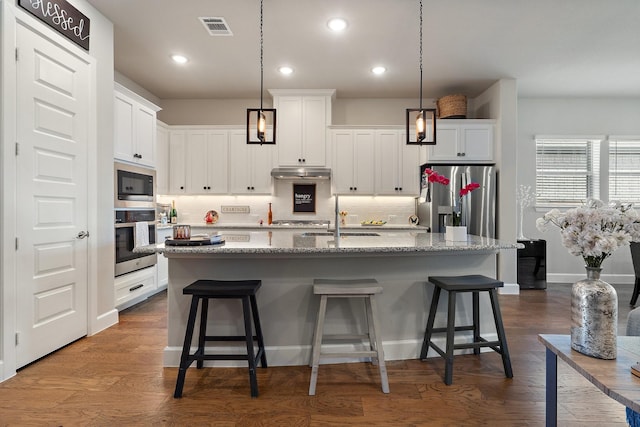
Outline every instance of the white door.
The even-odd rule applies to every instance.
[[[25,27],[18,25],[17,100],[18,137],[16,209],[17,213],[17,367],[23,366],[87,334],[87,313],[88,249],[87,238],[80,238],[87,228],[87,155],[91,65],[68,51],[38,36]]]

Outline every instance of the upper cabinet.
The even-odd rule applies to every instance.
[[[228,130],[193,130],[187,132],[187,180],[187,193],[192,194],[224,194],[228,192]]]
[[[419,146],[406,145],[406,132],[402,130],[390,129],[388,130],[376,130],[376,195],[385,195],[417,196],[419,192],[419,177],[420,173],[419,162]]]
[[[375,157],[375,131],[370,129],[333,129],[331,132],[332,152],[333,150],[332,177],[334,190],[336,194],[374,195]]]
[[[158,121],[156,127],[156,181],[157,193],[162,195],[169,194],[169,128],[162,122]]]
[[[252,145],[246,144],[246,130],[231,130],[229,136],[229,160],[230,192],[233,194],[271,194],[272,189],[271,180],[271,170],[273,167],[273,155],[275,148],[273,145]]]
[[[186,158],[187,136],[187,131],[183,130],[170,130],[169,134],[168,149],[168,168],[166,172],[169,182],[169,194],[187,194],[186,177]]]
[[[156,114],[161,108],[115,82],[114,105],[114,158],[126,162],[139,164],[151,167],[156,167]]]
[[[494,161],[494,134],[495,120],[443,120],[437,122],[437,145],[427,146],[427,162],[432,163],[485,163]]]
[[[335,90],[310,90],[301,92],[297,90],[271,90],[274,107],[277,111],[276,134],[276,142],[279,166],[325,166],[327,159],[327,147],[326,142],[328,135],[328,126],[331,122],[331,112],[332,100],[335,95]]]

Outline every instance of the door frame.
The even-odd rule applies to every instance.
[[[37,21],[6,0],[0,0],[0,14],[2,37],[0,48],[0,79],[2,98],[0,102],[0,150],[2,150],[2,171],[0,177],[0,280],[0,304],[2,314],[0,320],[0,382],[15,375],[17,366],[15,336],[17,326],[16,239],[16,215],[15,202],[17,198],[16,189],[17,176],[15,155],[17,135],[16,107],[17,103],[17,67],[15,59],[16,31],[18,25],[22,25],[51,42],[83,58],[90,66],[90,101],[88,145],[87,149],[88,175],[88,192],[87,203],[89,240],[88,245],[88,259],[87,320],[88,336],[96,333],[117,322],[118,318],[116,308],[99,316],[98,309],[99,281],[98,236],[99,231],[98,222],[98,191],[91,191],[98,189],[97,120],[97,60],[88,53],[66,40],[44,24]],[[114,289],[108,284],[102,285]]]

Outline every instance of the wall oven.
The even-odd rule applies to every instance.
[[[116,209],[115,214],[115,277],[135,271],[153,266],[157,263],[157,254],[141,254],[132,252],[134,248],[135,222],[147,222],[149,229],[149,244],[155,243],[156,229],[156,213],[155,209]]]
[[[114,175],[115,189],[114,193],[115,199],[115,208],[144,208],[155,209],[155,202],[156,180],[155,170],[123,163],[115,162],[114,167]]]

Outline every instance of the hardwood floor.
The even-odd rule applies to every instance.
[[[258,370],[259,398],[250,399],[247,368],[189,369],[182,399],[173,399],[177,368],[162,368],[162,351],[166,343],[166,294],[162,293],[120,314],[120,323],[101,333],[80,340],[23,369],[14,377],[0,384],[0,426],[395,426],[544,426],[545,405],[544,346],[536,340],[539,333],[569,334],[570,302],[570,285],[550,284],[547,290],[523,290],[520,295],[503,295],[500,299],[514,372],[514,379],[505,379],[500,356],[495,352],[455,357],[453,386],[445,386],[442,380],[444,365],[441,359],[397,361],[387,361],[391,394],[381,393],[377,369],[369,363],[321,365],[316,397],[307,396],[310,367],[272,367]],[[558,371],[559,426],[626,426],[624,407],[608,397],[560,361]],[[618,285],[620,334],[624,334],[632,285]]]

